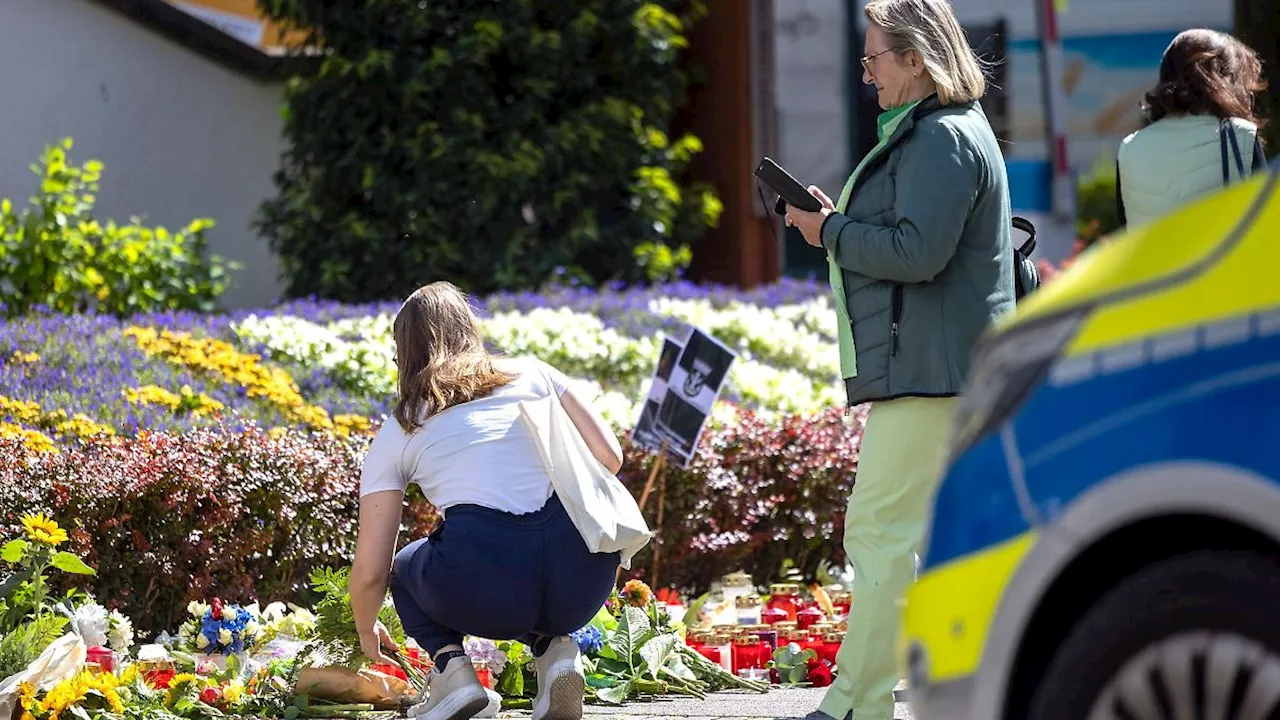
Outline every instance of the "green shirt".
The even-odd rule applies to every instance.
[[[829,252],[829,281],[835,298],[838,320],[838,341],[841,378],[846,379],[857,377],[857,363],[851,323],[844,286],[843,271]],[[916,101],[902,106],[885,111],[878,116],[877,123],[878,143],[861,161],[845,183],[836,206],[836,212],[844,212],[847,207],[852,190],[861,172],[869,160],[875,156],[896,129],[904,116],[921,102]]]

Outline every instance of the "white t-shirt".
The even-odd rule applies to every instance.
[[[538,359],[500,359],[499,369],[520,375],[516,380],[486,396],[448,409],[426,420],[416,432],[407,435],[394,418],[389,416],[372,442],[362,468],[361,496],[382,491],[405,490],[410,482],[419,483],[426,498],[442,512],[458,504],[473,504],[514,514],[524,514],[540,510],[553,493],[551,481],[541,462],[534,439],[521,418],[518,402],[546,398],[554,390],[559,397],[568,389],[568,377]]]

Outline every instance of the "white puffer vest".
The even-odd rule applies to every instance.
[[[1195,199],[1223,188],[1223,171],[1218,119],[1211,116],[1182,116],[1164,118],[1125,138],[1120,145],[1118,159],[1119,187],[1129,228],[1150,222]],[[1252,173],[1258,127],[1247,121],[1232,118],[1230,125],[1236,138],[1244,170],[1243,177],[1239,171],[1234,154],[1228,144],[1228,167],[1233,184]]]

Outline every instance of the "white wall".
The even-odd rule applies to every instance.
[[[101,159],[106,167],[99,196],[98,217],[126,221],[130,215],[144,215],[147,222],[174,228],[198,217],[212,217],[218,224],[208,235],[211,251],[244,264],[223,301],[232,308],[268,305],[280,292],[276,259],[249,225],[259,203],[275,194],[272,178],[282,150],[280,109],[283,91],[237,74],[90,0],[0,0],[0,194],[23,206],[37,188],[29,168],[46,145],[68,136],[76,141],[71,160]]]
[[[832,197],[837,197],[850,172],[845,70],[845,0],[775,0],[776,97],[778,118],[778,162],[805,184],[816,184]]]

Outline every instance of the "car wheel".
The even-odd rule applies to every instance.
[[[1057,651],[1033,696],[1030,720],[1179,720],[1183,718],[1218,718],[1228,720],[1280,717],[1280,626],[1274,611],[1280,603],[1280,564],[1256,554],[1231,552],[1198,552],[1154,563],[1123,581],[1089,609]]]

